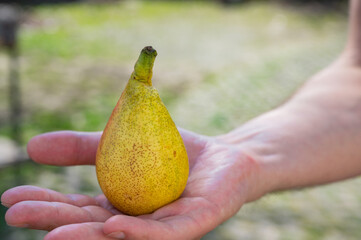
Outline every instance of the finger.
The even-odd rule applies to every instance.
[[[3,206],[9,207],[19,202],[24,201],[40,201],[57,202],[61,202],[70,204],[81,207],[81,206],[94,205],[98,205],[97,201],[93,198],[89,196],[77,194],[71,194],[65,195],[55,191],[48,189],[32,186],[24,185],[26,186],[19,186],[5,191],[1,197],[1,202]]]
[[[99,223],[96,222],[92,223],[88,223],[74,224],[63,226],[60,227],[55,229],[49,233],[45,236],[44,240],[100,240],[114,240],[114,238],[107,237],[103,232],[103,223]]]
[[[168,240],[170,239],[175,240],[194,239],[198,239],[206,233],[203,229],[205,228],[201,224],[195,223],[193,219],[187,216],[173,216],[159,221],[123,215],[118,215],[111,218],[104,223],[104,232],[107,236],[120,239],[133,240],[143,239],[156,240]]]
[[[104,223],[104,233],[110,236],[116,235],[121,233],[125,235],[125,239],[130,240],[143,239],[155,239],[159,240],[166,239],[171,239],[175,240],[180,239],[195,239],[199,238],[220,224],[221,218],[217,207],[205,199],[201,198],[185,198],[179,200],[160,209],[152,214],[138,217],[122,216],[113,216]]]
[[[83,132],[63,131],[47,133],[36,136],[29,141],[27,148],[29,156],[35,161],[39,163],[61,166],[66,165],[81,165],[94,164],[98,144],[101,136],[101,132],[87,133]]]
[[[95,198],[98,204],[103,208],[107,210],[115,215],[124,214],[122,213],[112,205],[109,201],[105,196],[103,193],[102,195],[100,195],[96,197]]]
[[[57,132],[46,133],[36,136],[30,140],[27,147],[29,156],[35,161],[39,163],[62,166],[94,164],[98,144],[101,136],[101,132],[90,133],[69,131],[61,131]],[[206,145],[207,141],[207,137],[179,128],[179,131],[184,141],[191,164]]]
[[[18,227],[24,227],[43,230],[50,230],[63,225],[86,222],[103,222],[114,215],[107,210],[97,206],[92,206],[78,207],[64,203],[54,202],[28,201],[24,201],[14,205],[6,212],[5,219],[8,225]]]
[[[181,198],[176,201],[161,208],[152,214],[153,219],[156,219],[162,222],[164,222],[181,232],[185,231],[192,235],[192,239],[200,237],[204,234],[210,231],[218,225],[223,220],[222,214],[217,206],[213,203],[204,198],[200,197],[194,197],[192,198]]]
[[[175,240],[176,233],[168,224],[158,221],[150,219],[144,219],[142,218],[123,215],[117,215],[105,221],[103,232],[108,236],[116,238],[119,236],[124,236],[123,239],[132,240],[145,239],[160,240],[167,239],[171,239]]]

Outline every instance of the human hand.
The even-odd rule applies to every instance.
[[[216,138],[201,136],[185,130],[180,129],[189,157],[190,173],[185,191],[178,200],[159,209],[151,214],[136,217],[124,215],[114,208],[107,200],[104,195],[93,197],[77,194],[63,194],[54,191],[33,186],[19,186],[5,192],[1,199],[3,205],[10,207],[5,216],[7,223],[12,226],[51,231],[44,238],[48,240],[65,239],[70,240],[115,239],[182,239],[198,239],[221,223],[235,214],[246,201],[259,197],[260,193],[250,195],[252,189],[256,188],[258,169],[257,165],[253,159],[245,155],[239,148],[221,141]],[[28,151],[31,158],[38,163],[63,166],[74,165],[94,164],[96,150],[101,134],[100,133],[55,132],[40,135],[32,139],[28,145]]]

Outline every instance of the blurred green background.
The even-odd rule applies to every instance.
[[[158,52],[154,73],[153,82],[177,125],[205,135],[215,135],[227,132],[254,117],[281,104],[308,78],[334,60],[340,52],[346,39],[347,18],[344,8],[325,6],[311,3],[295,4],[285,1],[254,1],[228,6],[212,1],[114,1],[107,3],[76,3],[64,5],[45,5],[28,8],[20,32],[20,71],[23,112],[23,138],[26,143],[33,135],[58,130],[98,131],[102,130],[132,71],[133,65],[144,45],[152,45]],[[272,195],[247,205],[235,216],[204,237],[205,240],[249,240],[278,240],[361,239],[361,218],[357,210],[361,208],[360,178],[318,188]],[[96,180],[94,167],[88,166],[67,168],[37,165],[31,161],[0,168],[0,192],[19,184],[32,184],[69,193],[80,192],[92,195],[100,193]],[[11,127],[8,118],[8,57],[3,49],[0,53],[0,146],[2,150],[10,148]],[[7,227],[4,221],[5,208],[1,206],[0,239],[13,240],[23,240],[41,239],[45,232]]]

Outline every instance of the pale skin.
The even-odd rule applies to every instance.
[[[114,209],[103,196],[92,197],[76,194],[65,194],[32,186],[21,186],[6,191],[1,198],[2,204],[9,207],[5,217],[8,224],[12,226],[47,230],[46,240],[68,239],[69,240],[136,239],[166,240],[170,239],[179,240],[198,239],[224,221],[235,215],[244,203],[251,202],[271,192],[325,184],[361,175],[361,0],[351,0],[350,5],[349,37],[344,51],[336,61],[309,80],[288,102],[269,112],[222,136],[208,137],[180,129],[189,156],[190,166],[190,174],[187,186],[181,198],[151,214],[137,217],[123,215]],[[28,151],[31,158],[38,163],[64,166],[94,164],[96,150],[101,133],[55,132],[37,136],[28,143]]]

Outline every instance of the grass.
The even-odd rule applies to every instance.
[[[115,5],[85,5],[47,6],[34,9],[23,29],[21,36],[22,64],[22,76],[25,108],[25,134],[27,139],[36,133],[64,128],[89,131],[102,129],[114,104],[131,72],[139,51],[144,45],[153,45],[159,53],[155,68],[154,82],[178,125],[206,134],[218,134],[229,130],[247,120],[277,105],[283,100],[305,79],[318,69],[328,63],[338,52],[343,41],[344,19],[336,14],[329,14],[317,16],[313,14],[305,15],[295,10],[267,4],[252,4],[231,8],[222,8],[218,5],[204,2],[150,2],[126,1]],[[0,133],[7,134],[6,127],[2,127]],[[188,116],[196,116],[197,121],[193,122]]]
[[[289,7],[265,3],[256,3],[241,5],[231,8],[224,8],[214,3],[204,2],[180,2],[123,1],[115,4],[104,5],[75,4],[56,6],[44,6],[32,9],[20,34],[21,58],[21,75],[24,110],[24,137],[26,141],[36,134],[50,131],[68,129],[83,131],[98,131],[103,129],[113,108],[125,85],[140,50],[147,45],[153,45],[159,53],[156,62],[153,81],[177,125],[203,134],[212,135],[224,133],[254,117],[281,104],[310,76],[333,60],[343,47],[346,30],[346,20],[344,16],[331,12],[319,14]],[[248,205],[233,218],[206,236],[205,240],[222,239],[279,240],[360,239],[359,227],[361,219],[354,210],[360,207],[361,199],[356,188],[360,183],[360,179],[304,191],[274,195]],[[99,192],[92,167],[60,168],[48,168],[30,164],[23,167],[24,182],[67,192],[81,191],[92,194]],[[0,135],[9,136],[9,126],[6,122],[6,81],[0,81]],[[43,233],[34,231],[14,230],[5,239],[40,239]],[[13,169],[1,170],[1,191],[16,184]],[[0,57],[0,78],[6,79],[6,58],[3,53]],[[10,230],[1,225],[5,232]]]

